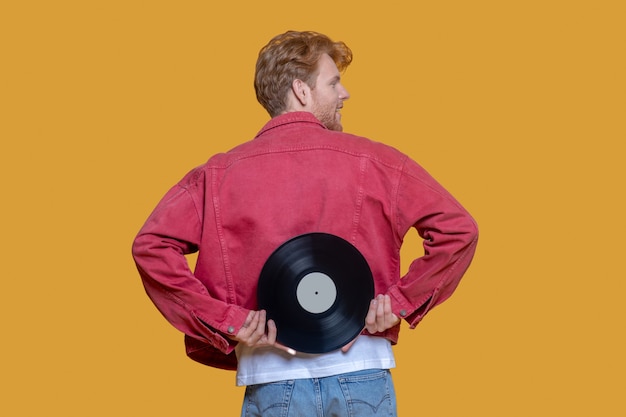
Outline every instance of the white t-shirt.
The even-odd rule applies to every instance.
[[[294,356],[272,347],[264,348],[250,348],[241,344],[236,347],[238,366],[236,382],[238,386],[250,385],[302,378],[318,378],[367,369],[390,369],[395,367],[395,360],[390,341],[384,338],[360,335],[348,352],[344,353],[340,350],[322,354],[314,354],[298,353]]]

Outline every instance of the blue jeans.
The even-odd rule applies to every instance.
[[[374,369],[342,374],[329,377],[308,379],[300,379],[248,386],[245,393],[242,410],[241,417],[363,417],[378,416],[397,417],[395,392],[390,372],[386,370]]]

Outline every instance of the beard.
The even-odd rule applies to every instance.
[[[312,110],[313,115],[327,128],[334,131],[343,131],[343,127],[341,121],[341,116],[337,109],[336,104],[331,105],[315,105]]]

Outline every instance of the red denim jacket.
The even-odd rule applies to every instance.
[[[463,207],[417,163],[391,147],[349,134],[327,130],[311,113],[293,112],[271,119],[254,139],[226,153],[215,155],[206,163],[190,172],[166,194],[149,217],[133,243],[133,255],[148,295],[167,320],[184,334],[188,357],[207,365],[227,369],[236,369],[235,342],[226,336],[238,333],[250,310],[256,309],[257,280],[264,263],[275,249],[289,239],[305,233],[320,232],[334,234],[352,243],[366,257],[374,277],[376,294],[390,294],[395,315],[405,318],[413,329],[431,308],[447,299],[454,291],[473,258],[478,236],[477,225]],[[400,249],[404,235],[413,227],[424,240],[424,254],[413,261],[406,276],[400,278]],[[199,251],[195,271],[191,271],[184,255]],[[379,335],[397,343],[399,325]]]

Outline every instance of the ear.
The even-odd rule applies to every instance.
[[[292,91],[299,103],[303,107],[307,107],[307,105],[310,101],[311,97],[311,90],[309,86],[303,81],[299,79],[295,79],[292,83]]]

